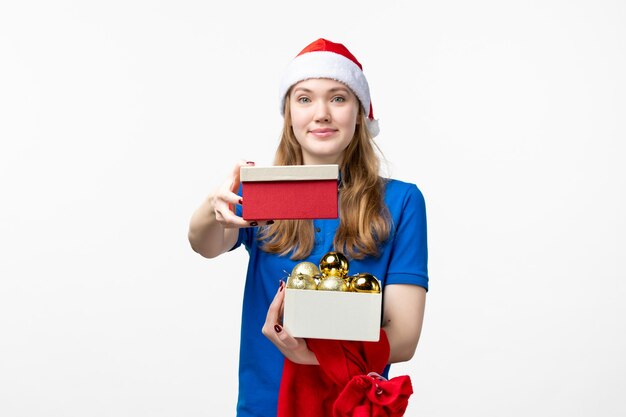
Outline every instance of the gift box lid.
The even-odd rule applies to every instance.
[[[291,181],[314,180],[334,180],[338,179],[339,173],[338,165],[334,164],[326,165],[296,165],[280,166],[258,167],[241,167],[240,172],[240,181],[245,182],[270,181]]]

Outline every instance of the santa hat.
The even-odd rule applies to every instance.
[[[320,38],[303,49],[288,65],[280,83],[280,111],[284,116],[284,107],[286,95],[291,86],[303,80],[314,78],[327,78],[341,82],[349,87],[358,98],[367,116],[367,126],[373,138],[379,133],[378,120],[374,119],[368,83],[362,70],[362,66],[344,45]]]

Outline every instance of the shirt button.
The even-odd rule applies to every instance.
[[[321,230],[319,227],[316,227],[315,230],[315,232],[319,233]]]

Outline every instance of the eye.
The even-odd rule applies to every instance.
[[[341,103],[346,101],[346,99],[342,96],[336,96],[331,99],[332,102],[337,102]]]
[[[298,97],[297,100],[300,103],[309,103],[311,101],[310,98],[309,98],[305,96],[300,96],[302,97]]]

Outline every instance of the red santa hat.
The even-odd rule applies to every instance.
[[[367,116],[367,126],[373,138],[379,133],[378,120],[374,119],[373,108],[371,102],[369,86],[362,69],[362,66],[344,45],[320,38],[304,48],[288,65],[280,83],[280,111],[284,116],[284,107],[286,95],[291,86],[303,80],[314,78],[327,78],[341,82],[349,87],[358,98]]]

